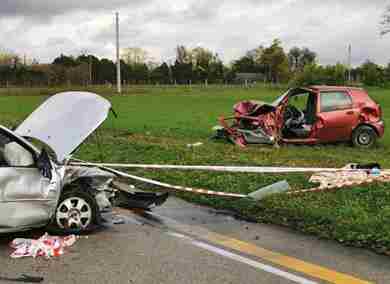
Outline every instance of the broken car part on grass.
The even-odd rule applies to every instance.
[[[335,142],[350,141],[356,146],[363,147],[370,147],[374,145],[377,139],[383,136],[384,130],[381,107],[369,97],[366,91],[360,88],[327,86],[310,86],[312,87],[291,89],[270,104],[259,101],[242,101],[233,106],[234,116],[219,118],[220,125],[214,127],[215,137],[226,139],[242,147],[251,144],[308,144],[331,143]]]
[[[107,117],[111,109],[111,103],[104,98],[92,93],[82,92],[68,92],[55,95],[49,98],[13,131],[0,125],[0,233],[5,233],[25,230],[44,226],[65,232],[78,232],[89,229],[95,225],[104,221],[105,213],[109,212],[113,206],[149,208],[148,207],[161,204],[166,200],[168,194],[163,194],[138,191],[135,187],[115,187],[114,182],[117,175],[97,168],[76,167],[68,165],[70,156],[83,142]]]

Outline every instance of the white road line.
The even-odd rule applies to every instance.
[[[188,236],[179,233],[173,232],[166,232],[171,236],[185,240],[193,245],[215,253],[225,257],[248,265],[253,267],[279,276],[298,283],[307,284],[316,284],[318,283],[282,270],[269,265],[264,264],[242,256],[203,242],[194,239]]]

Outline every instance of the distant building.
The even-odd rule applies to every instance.
[[[265,77],[264,76],[263,74],[259,73],[236,73],[235,81],[237,82],[244,83],[263,82]]]

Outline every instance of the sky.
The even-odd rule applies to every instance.
[[[379,64],[387,64],[390,60],[390,34],[380,36],[380,21],[386,6],[390,4],[390,0],[221,0],[82,0],[0,0],[0,50],[10,50],[30,58],[35,58],[42,63],[49,63],[59,54],[79,55],[85,52],[112,59],[115,57],[115,12],[120,12],[121,47],[140,47],[148,51],[151,58],[157,62],[175,60],[175,46],[182,45],[191,48],[199,46],[208,48],[215,52],[227,63],[244,55],[249,50],[261,45],[268,46],[274,38],[280,38],[286,51],[294,46],[307,47],[317,53],[319,64],[347,63],[347,45],[352,44],[352,64],[358,65],[369,59]]]

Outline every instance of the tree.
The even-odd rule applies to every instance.
[[[174,80],[178,83],[183,83],[185,84],[194,79],[193,76],[193,68],[191,51],[189,50],[184,46],[177,46],[176,49],[176,58],[175,63],[172,67],[172,76]]]
[[[371,61],[367,60],[361,67],[362,73],[362,80],[365,85],[372,86],[377,86],[384,82],[384,70],[381,69],[378,65]]]
[[[232,67],[233,71],[237,73],[256,73],[257,69],[256,66],[256,62],[255,62],[253,57],[247,55],[233,62]]]
[[[73,56],[68,56],[61,54],[60,56],[54,59],[53,64],[56,65],[61,65],[65,67],[74,67],[78,65],[79,64]]]
[[[278,83],[276,82],[287,81],[289,78],[289,72],[288,59],[281,45],[281,40],[275,39],[272,43],[270,47],[265,48],[262,55],[260,60],[261,64],[265,67],[266,76],[268,79],[268,81]]]
[[[390,33],[390,4],[386,9],[384,14],[383,14],[381,23],[382,27],[381,32],[382,35],[389,33]]]
[[[289,51],[288,56],[290,68],[293,71],[302,71],[306,65],[315,63],[316,55],[317,57],[316,53],[305,47],[301,49],[297,47],[294,47]]]
[[[208,79],[210,82],[214,82],[223,80],[224,78],[224,66],[222,60],[221,61],[217,53],[211,62],[209,66],[208,75]]]
[[[191,62],[193,67],[193,75],[195,80],[204,80],[209,77],[208,76],[209,70],[210,65],[214,59],[214,55],[213,54],[210,50],[200,47],[196,47],[190,51],[191,58]]]
[[[324,71],[322,67],[318,65],[314,64],[309,64],[305,66],[301,72],[296,72],[290,84],[293,86],[306,86],[310,85],[323,84],[324,82]]]
[[[67,83],[69,83],[75,85],[86,85],[89,81],[89,65],[86,63],[82,63],[78,65],[73,67],[71,67],[66,69],[66,75]]]
[[[167,63],[164,62],[159,66],[151,71],[150,74],[150,79],[155,83],[166,84],[170,83],[171,80],[170,75],[170,70],[167,64]]]
[[[337,63],[334,67],[333,76],[333,80],[332,84],[339,85],[344,85],[346,81],[347,68],[342,64],[341,63]]]
[[[96,81],[101,84],[109,83],[114,84],[114,83],[116,79],[116,66],[114,62],[108,59],[104,58],[102,59],[101,59],[98,66],[97,67],[96,77]]]
[[[390,62],[389,62],[386,67],[384,71],[384,78],[386,82],[387,85],[390,85]]]
[[[91,54],[82,54],[76,58],[77,65],[84,64],[88,66],[88,71],[91,78],[90,77],[88,81],[91,85],[92,84],[96,81],[96,76],[99,64],[100,63],[98,58]]]
[[[295,71],[296,69],[297,71],[300,65],[300,59],[302,52],[301,54],[301,49],[297,47],[294,47],[289,51],[288,56],[289,61],[291,70]]]
[[[172,74],[173,78],[177,83],[181,83],[185,84],[189,82],[189,80],[193,80],[193,67],[191,62],[189,63],[179,63],[181,62],[177,59],[172,67]]]
[[[248,51],[246,55],[248,57],[252,58],[256,65],[260,65],[261,63],[261,56],[262,56],[264,51],[264,47],[260,45],[260,46],[254,49]]]
[[[139,47],[128,47],[130,48],[126,48],[122,49],[121,54],[121,58],[125,63],[129,65],[144,64],[146,63],[149,57],[148,52],[145,50]]]
[[[264,47],[262,46],[257,47],[257,48],[250,50],[246,53],[246,55],[235,61],[233,61],[232,68],[233,72],[244,73],[264,73],[264,67],[262,61],[261,62],[264,51]]]
[[[192,58],[191,53],[185,46],[180,45],[176,47],[176,60],[178,63],[179,64],[188,63],[192,61],[191,56]]]
[[[122,50],[121,55],[121,68],[122,78],[124,81],[136,83],[146,83],[149,78],[149,70],[147,65],[149,58],[148,52],[142,48],[136,47],[130,47]]]
[[[131,77],[134,81],[136,83],[147,83],[147,82],[149,78],[149,71],[147,66],[144,62],[144,64],[136,64],[132,66],[131,67]]]
[[[300,67],[301,68],[302,68],[308,64],[314,64],[317,56],[317,54],[309,49],[304,47],[305,48],[301,49]]]

